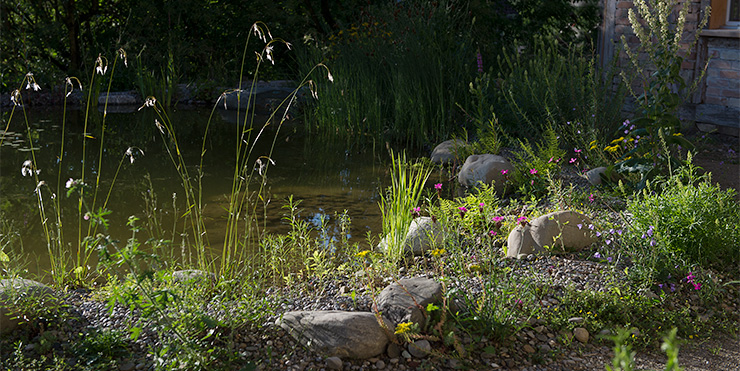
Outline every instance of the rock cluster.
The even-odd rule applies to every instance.
[[[507,257],[520,258],[525,257],[530,254],[543,252],[549,249],[558,251],[569,250],[580,250],[591,245],[595,240],[591,232],[592,224],[589,218],[577,212],[565,210],[567,211],[559,211],[543,215],[524,225],[519,225],[510,232],[507,242]]]

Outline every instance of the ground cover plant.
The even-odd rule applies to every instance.
[[[736,336],[738,317],[739,219],[733,191],[721,191],[708,177],[698,176],[689,156],[688,167],[677,167],[636,194],[621,182],[594,187],[575,176],[588,166],[611,161],[611,157],[587,158],[586,143],[574,141],[580,129],[593,142],[604,129],[627,121],[611,119],[587,88],[582,111],[569,117],[572,102],[552,102],[552,113],[540,127],[542,135],[523,139],[497,126],[497,116],[481,98],[473,123],[490,126],[477,132],[487,143],[476,148],[506,148],[515,167],[502,194],[486,184],[459,196],[453,167],[436,167],[389,153],[391,186],[378,197],[385,227],[380,235],[369,234],[364,243],[349,243],[344,232],[334,239],[322,224],[315,228],[301,215],[301,201],[288,197],[282,210],[289,232],[281,235],[267,232],[265,209],[272,153],[254,153],[257,140],[275,143],[277,134],[266,129],[274,121],[256,122],[252,111],[240,111],[234,134],[234,164],[230,195],[222,225],[226,231],[223,249],[214,254],[203,214],[202,184],[208,127],[195,157],[188,157],[177,126],[158,97],[147,97],[141,109],[153,111],[152,122],[182,186],[181,207],[173,201],[174,227],[163,229],[154,189],[144,189],[148,209],[126,219],[126,234],[115,234],[107,201],[119,173],[145,154],[133,146],[123,153],[109,184],[99,169],[94,174],[86,157],[80,174],[68,174],[63,151],[56,174],[40,171],[32,150],[20,169],[35,186],[37,208],[53,267],[45,280],[64,293],[63,301],[43,311],[27,311],[39,304],[32,298],[14,297],[11,313],[23,322],[16,335],[1,339],[2,367],[9,369],[102,369],[133,367],[156,369],[266,369],[296,365],[308,369],[326,367],[326,360],[299,344],[273,325],[286,311],[326,309],[376,311],[375,300],[384,286],[414,276],[432,277],[443,285],[442,301],[422,307],[427,324],[404,322],[390,330],[398,347],[424,339],[432,344],[427,358],[383,356],[377,360],[414,369],[453,365],[468,369],[557,362],[594,344],[616,343],[611,369],[632,370],[633,352],[665,344],[669,369],[676,369],[676,339],[693,339],[721,329]],[[519,260],[505,258],[508,233],[552,211],[574,210],[591,217],[592,223],[577,226],[591,233],[596,242],[578,252],[562,253],[554,249]],[[341,110],[342,100],[362,89],[374,89],[373,73],[362,77],[367,84],[340,82],[353,78],[352,63],[335,68],[329,62],[314,65],[300,84],[327,106],[312,108]],[[438,225],[444,239],[416,257],[400,250],[411,222],[425,216]],[[18,238],[14,235],[12,219],[3,214],[0,241],[2,278],[14,278],[23,274]],[[259,21],[250,28],[250,39],[261,47],[255,69],[277,57],[274,50],[287,45]],[[416,128],[396,126],[394,111],[376,104],[382,127],[340,129],[353,136],[375,130],[392,139]],[[101,55],[91,74],[90,83],[112,74],[126,64],[127,53],[120,51],[108,61]],[[441,116],[426,115],[432,104],[413,110],[425,132],[435,128],[432,120],[448,115],[458,101],[429,99],[440,107]],[[30,73],[13,96],[12,116],[24,114],[22,86],[38,87]],[[535,99],[514,88],[506,101],[511,107],[537,107]],[[431,7],[418,22],[450,26],[441,9]],[[394,104],[405,108],[412,94],[399,79]],[[97,161],[102,161],[107,134],[104,121],[94,134],[99,142]],[[589,69],[593,63],[567,63],[553,55],[552,65]],[[375,23],[344,29],[344,43]],[[343,232],[352,228],[350,214],[338,213]],[[511,64],[510,76],[524,76],[522,61]],[[61,224],[74,224],[77,234],[67,235]],[[464,93],[483,98],[475,83]],[[381,8],[377,13],[389,18],[397,8]],[[68,79],[67,89],[80,88],[80,80]],[[430,85],[427,97],[444,95]],[[386,250],[376,248],[380,239],[388,238]],[[252,57],[245,45],[242,63]],[[366,367],[361,359],[350,366]],[[294,93],[283,103],[293,105]],[[419,142],[440,139],[421,136]]]

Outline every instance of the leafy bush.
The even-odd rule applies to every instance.
[[[662,258],[671,257],[683,259],[690,264],[697,264],[707,267],[717,267],[732,266],[740,263],[740,211],[734,197],[736,191],[732,189],[722,190],[717,184],[712,184],[710,176],[696,176],[696,170],[690,162],[688,167],[655,186],[650,185],[628,203],[627,211],[634,216],[629,232],[636,242],[659,257],[657,261],[663,260],[663,264],[672,264],[673,259],[667,262]]]

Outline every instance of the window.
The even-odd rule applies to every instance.
[[[709,23],[709,29],[740,29],[740,0],[711,0],[711,15]]]
[[[740,0],[728,0],[728,3],[726,16],[725,27],[730,28],[736,28],[740,27]]]

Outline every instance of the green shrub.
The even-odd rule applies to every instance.
[[[721,267],[737,265],[740,261],[740,210],[734,196],[736,191],[732,189],[722,190],[717,184],[712,184],[710,176],[695,176],[696,169],[691,165],[689,157],[689,166],[666,180],[655,185],[650,185],[629,202],[627,210],[634,217],[628,232],[636,243],[642,243],[643,247],[652,252],[651,257],[672,257],[685,260],[689,264],[698,264],[705,267]],[[663,260],[662,264],[672,264],[660,258],[655,261]]]

